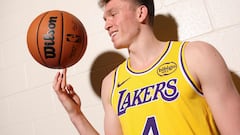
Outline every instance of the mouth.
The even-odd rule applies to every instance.
[[[116,37],[117,31],[111,31],[113,32],[109,32],[111,33],[109,34],[112,39],[115,35]]]

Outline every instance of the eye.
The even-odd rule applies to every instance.
[[[111,13],[111,15],[113,18],[116,14],[117,13]]]
[[[117,15],[118,13],[114,11],[115,12],[111,12],[111,16],[113,17]]]

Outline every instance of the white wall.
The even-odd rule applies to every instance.
[[[93,83],[100,80],[95,80],[91,75],[100,76],[100,73],[107,71],[108,65],[99,61],[100,56],[103,61],[104,59],[103,54],[109,55],[109,51],[115,51],[106,33],[103,28],[104,24],[102,17],[102,11],[97,4],[98,0],[7,0],[1,0],[0,5],[0,27],[1,31],[0,36],[0,98],[0,135],[53,135],[77,135],[77,132],[71,123],[65,111],[59,102],[51,87],[53,78],[57,70],[45,68],[34,61],[28,51],[26,41],[26,33],[29,25],[34,18],[41,13],[46,11],[55,9],[68,11],[76,16],[82,21],[86,28],[88,35],[88,47],[82,60],[68,70],[68,82],[72,84],[82,99],[82,103],[83,109],[86,115],[99,132],[103,135],[103,111],[100,99],[93,89]],[[238,45],[240,30],[240,0],[155,0],[156,15],[165,15],[169,14],[173,17],[177,24],[177,32],[179,40],[204,40],[214,45],[223,56],[230,70],[234,73],[240,75],[240,49]],[[119,50],[120,55],[126,56],[126,50]],[[110,62],[118,63],[114,60]]]

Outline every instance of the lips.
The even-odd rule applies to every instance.
[[[117,31],[113,31],[109,32],[109,34],[112,39],[117,33]]]

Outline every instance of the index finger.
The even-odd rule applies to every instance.
[[[62,74],[60,75],[62,75],[62,79],[63,79],[61,84],[61,88],[64,89],[65,89],[67,83],[66,79],[67,69],[66,68],[62,70]]]

